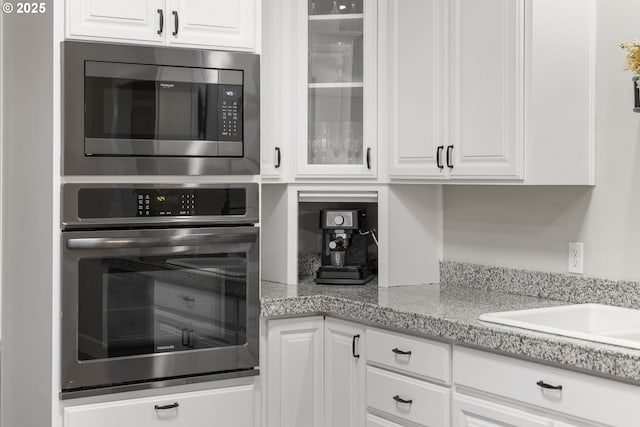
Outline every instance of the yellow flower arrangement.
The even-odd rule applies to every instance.
[[[626,51],[626,65],[625,70],[629,70],[640,76],[640,40],[634,40],[633,42],[623,41],[618,45]],[[640,87],[640,78],[636,83],[639,89]]]

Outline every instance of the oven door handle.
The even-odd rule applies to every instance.
[[[158,237],[116,238],[73,238],[66,241],[66,247],[69,249],[108,249],[131,248],[160,248],[170,246],[200,246],[210,244],[243,243],[253,243],[257,241],[257,235],[252,233],[231,233],[227,234],[198,234],[179,236]]]

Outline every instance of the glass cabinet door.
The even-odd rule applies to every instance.
[[[308,61],[306,77],[307,104],[306,149],[300,150],[299,175],[362,176],[375,176],[374,148],[376,137],[376,42],[375,31],[377,7],[375,0],[307,0],[307,51]]]

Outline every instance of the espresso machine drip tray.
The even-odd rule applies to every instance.
[[[363,285],[372,280],[374,276],[368,268],[364,266],[341,266],[341,267],[326,265],[324,265],[319,268],[315,282],[318,284],[341,285]]]

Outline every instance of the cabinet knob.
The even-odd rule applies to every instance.
[[[367,148],[366,157],[366,159],[367,169],[371,170],[371,147]]]

